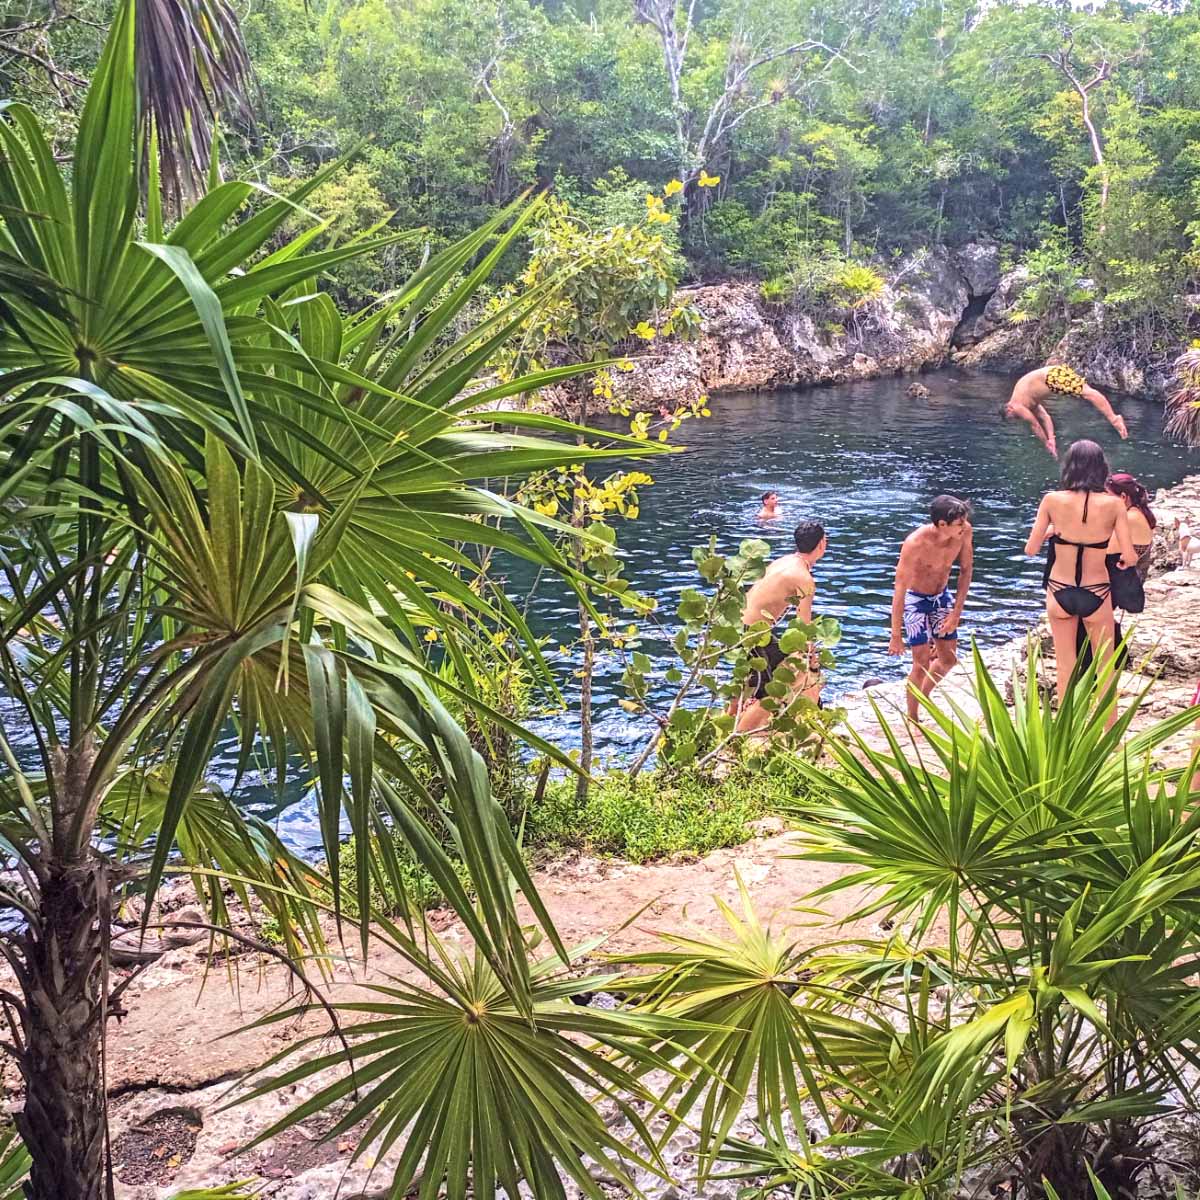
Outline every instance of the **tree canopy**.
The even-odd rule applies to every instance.
[[[262,95],[253,127],[236,111],[223,124],[225,162],[271,187],[293,184],[362,142],[359,164],[320,195],[321,211],[350,230],[392,217],[399,227],[427,226],[436,240],[458,237],[527,187],[548,187],[610,221],[674,178],[684,184],[682,242],[686,275],[709,278],[742,272],[768,277],[784,274],[801,247],[883,258],[919,246],[991,237],[1018,257],[1056,235],[1105,266],[1116,292],[1135,274],[1143,284],[1192,250],[1200,200],[1200,8],[1192,4],[981,3],[976,0],[577,0],[319,0],[254,0],[243,26]],[[66,138],[102,33],[108,0],[71,0],[41,22],[18,19],[12,2],[0,43],[10,87],[54,119]],[[345,280],[355,292],[382,292],[411,268],[419,247],[396,247]],[[1120,205],[1121,218],[1101,223],[1097,209]]]

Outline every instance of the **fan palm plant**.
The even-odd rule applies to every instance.
[[[1193,347],[1178,357],[1174,364],[1174,377],[1176,388],[1167,401],[1165,426],[1167,435],[1178,438],[1191,446],[1200,445],[1200,348]]]
[[[1105,729],[1115,697],[1086,673],[1055,712],[1038,690],[1036,654],[1011,711],[978,653],[975,683],[981,719],[926,703],[931,764],[911,761],[895,737],[883,752],[856,738],[831,744],[838,771],[803,762],[809,786],[804,803],[786,813],[800,826],[801,858],[849,868],[807,901],[852,888],[867,896],[847,920],[878,914],[893,932],[882,938],[804,948],[802,940],[763,931],[751,917],[730,919],[732,938],[666,936],[667,945],[631,960],[651,972],[618,985],[650,1001],[655,1013],[710,1026],[675,1037],[691,1051],[667,1094],[676,1121],[698,1108],[703,1171],[755,1181],[751,1194],[765,1197],[783,1189],[818,1197],[958,1196],[967,1170],[992,1168],[1023,1197],[1087,1194],[1089,1169],[1114,1194],[1135,1194],[1138,1178],[1156,1165],[1150,1123],[1191,1091],[1187,1079],[1197,1062],[1200,868],[1200,817],[1180,784],[1190,773],[1151,767],[1153,753],[1197,715],[1192,709],[1130,736],[1131,711]],[[734,1118],[747,1100],[754,1102],[765,1145],[730,1136]],[[947,945],[932,940],[933,931],[945,927]]]
[[[551,282],[455,334],[473,294],[525,224],[532,206],[512,208],[430,261],[390,300],[345,318],[316,284],[327,267],[410,235],[387,233],[320,250],[321,223],[273,250],[269,245],[322,176],[285,197],[260,197],[248,184],[216,183],[168,230],[153,179],[144,217],[139,216],[135,49],[141,3],[120,4],[83,112],[68,186],[31,111],[14,103],[0,117],[0,252],[58,300],[0,281],[9,322],[0,341],[5,398],[0,410],[0,692],[0,848],[11,871],[0,882],[0,906],[10,911],[0,946],[16,983],[0,995],[26,1094],[17,1125],[33,1158],[27,1193],[36,1200],[98,1197],[103,1193],[105,1130],[101,1040],[121,989],[109,980],[110,919],[121,894],[135,887],[152,897],[165,873],[189,873],[215,927],[224,922],[228,886],[275,918],[290,956],[322,951],[321,910],[340,916],[337,846],[343,816],[358,836],[358,910],[366,913],[373,878],[403,890],[398,867],[382,850],[397,829],[458,911],[513,1010],[532,1021],[534,1001],[513,887],[521,887],[561,955],[479,758],[440,702],[423,635],[432,627],[455,655],[457,629],[499,623],[527,633],[508,602],[469,585],[476,546],[517,553],[573,577],[538,526],[553,524],[487,488],[488,481],[639,447],[574,445],[579,430],[545,418],[494,415],[488,405],[584,367],[479,384],[492,354],[554,290]],[[329,879],[293,855],[207,776],[215,743],[226,736],[238,747],[233,789],[253,762],[315,784]],[[470,897],[443,847],[451,841],[468,869]],[[413,756],[427,759],[441,786],[426,790]],[[503,722],[465,688],[458,698]]]

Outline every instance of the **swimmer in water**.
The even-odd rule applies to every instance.
[[[1123,440],[1128,436],[1124,419],[1115,412],[1104,394],[1089,386],[1082,376],[1068,366],[1058,365],[1039,368],[1027,373],[1018,380],[1002,412],[1007,419],[1022,420],[1029,424],[1034,434],[1056,460],[1057,450],[1053,423],[1042,402],[1052,394],[1076,396],[1089,402],[1107,419]]]
[[[756,518],[761,521],[769,521],[779,519],[782,514],[779,508],[779,500],[778,493],[771,491],[763,493],[761,500],[761,507]]]

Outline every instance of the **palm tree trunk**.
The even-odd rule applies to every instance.
[[[21,1064],[26,1100],[15,1122],[33,1160],[26,1195],[32,1200],[102,1200],[104,1189],[105,1100],[101,1062],[101,1040],[103,1032],[103,949],[100,930],[107,875],[98,863],[51,864],[41,892],[38,925],[23,934],[22,956],[28,977],[24,987],[27,1006]]]
[[[576,779],[576,801],[581,804],[585,803],[588,795],[594,748],[593,739],[593,711],[592,682],[595,660],[595,642],[589,614],[582,602],[579,607],[579,618],[583,655],[580,684],[580,716],[581,740],[579,766],[583,774]]]

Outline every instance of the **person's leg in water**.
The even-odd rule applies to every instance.
[[[1119,673],[1111,662],[1115,647],[1114,637],[1115,633],[1114,614],[1110,598],[1106,600],[1096,612],[1082,621],[1087,632],[1092,652],[1093,661],[1098,665],[1098,672],[1111,668],[1112,674],[1109,683],[1109,690],[1115,693],[1119,686]],[[1117,713],[1116,705],[1114,702],[1105,723],[1105,729],[1110,728],[1115,721]]]

